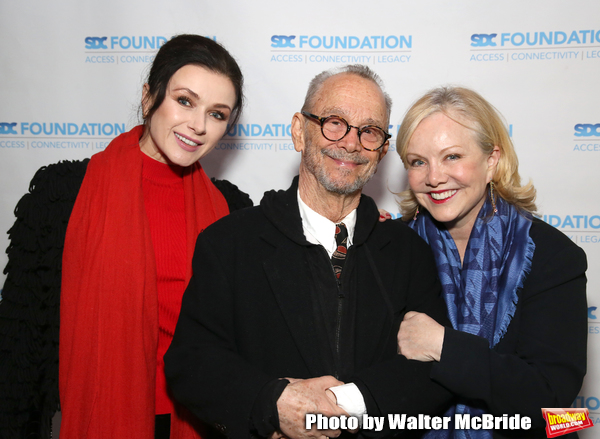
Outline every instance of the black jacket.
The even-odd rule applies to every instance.
[[[425,312],[442,322],[447,322],[445,305],[440,296],[440,287],[432,254],[423,240],[403,223],[392,221],[378,222],[379,213],[372,199],[363,195],[359,204],[353,245],[349,250],[342,274],[343,312],[340,327],[339,343],[330,343],[322,319],[319,295],[330,288],[315,281],[323,279],[320,267],[329,270],[333,286],[335,281],[329,258],[322,246],[309,243],[305,238],[298,208],[296,179],[289,190],[267,193],[258,207],[237,212],[214,223],[199,235],[193,261],[193,276],[183,298],[182,309],[172,344],[165,357],[167,379],[175,397],[199,417],[232,438],[247,438],[253,433],[250,418],[257,396],[266,385],[281,377],[305,378],[333,375],[345,382],[355,382],[365,398],[369,415],[434,413],[448,400],[450,393],[430,380],[431,363],[412,362],[397,354],[396,336],[403,315],[410,310]]]
[[[490,350],[488,341],[484,338],[447,328],[440,362],[433,366],[432,379],[464,398],[470,399],[470,405],[479,406],[485,411],[497,416],[518,414],[532,418],[532,430],[494,431],[494,437],[546,437],[544,422],[540,408],[567,408],[571,406],[581,387],[586,371],[587,336],[586,271],[587,266],[585,253],[566,236],[548,224],[536,219],[531,226],[530,235],[536,246],[530,272],[519,294],[516,310],[504,336],[494,348]]]

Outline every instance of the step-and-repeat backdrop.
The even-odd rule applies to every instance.
[[[589,358],[586,382],[574,406],[588,407],[600,423],[600,276],[600,206],[597,189],[600,151],[600,2],[593,0],[564,2],[557,0],[457,1],[316,1],[286,2],[270,0],[203,2],[184,0],[161,2],[110,0],[99,2],[63,0],[56,2],[28,1],[0,2],[0,248],[8,247],[7,231],[14,221],[13,209],[38,167],[61,160],[86,158],[104,149],[113,137],[137,124],[142,85],[157,48],[175,34],[196,33],[215,39],[231,51],[245,73],[247,102],[242,119],[203,162],[208,175],[231,180],[258,202],[266,189],[288,187],[300,160],[291,143],[290,126],[292,114],[300,109],[309,79],[324,69],[351,63],[367,64],[381,76],[394,102],[390,130],[393,135],[389,153],[365,191],[383,207],[398,216],[395,194],[406,187],[406,174],[395,151],[395,133],[407,107],[428,89],[443,84],[463,85],[477,90],[500,110],[508,125],[518,153],[522,178],[533,180],[538,190],[538,205],[545,221],[561,230],[586,251],[589,263],[588,280]],[[594,437],[593,429],[582,432],[582,437]],[[0,253],[0,266],[6,266],[6,254]]]

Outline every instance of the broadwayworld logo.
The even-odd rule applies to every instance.
[[[589,410],[586,408],[572,408],[568,409],[556,408],[542,408],[542,413],[547,425],[546,430],[547,437],[551,438],[587,428],[593,427],[593,423],[589,415]]]

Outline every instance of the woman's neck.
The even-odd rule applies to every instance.
[[[449,228],[448,230],[457,248],[460,257],[461,265],[463,261],[466,250],[473,226],[471,223],[470,225],[459,228]]]

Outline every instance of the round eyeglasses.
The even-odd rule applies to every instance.
[[[338,141],[345,137],[353,127],[357,129],[359,141],[362,147],[369,151],[375,151],[381,148],[392,136],[381,128],[374,125],[367,125],[360,128],[349,124],[346,120],[341,117],[333,115],[326,117],[321,117],[301,110],[301,114],[309,118],[319,121],[321,128],[322,135],[328,140],[333,141]]]

